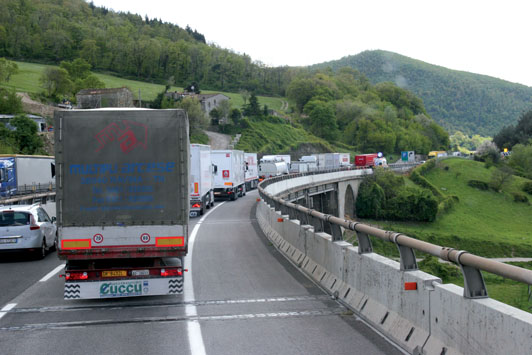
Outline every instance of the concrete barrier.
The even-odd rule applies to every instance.
[[[463,297],[463,289],[455,285],[442,285],[439,278],[421,271],[401,271],[399,263],[374,253],[359,255],[357,247],[343,241],[333,242],[331,236],[325,233],[314,233],[312,226],[300,225],[299,220],[290,220],[263,202],[259,202],[257,209],[257,218],[261,228],[275,246],[310,278],[365,320],[392,341],[411,354],[522,354],[532,354],[532,315],[491,299],[467,299]],[[284,179],[282,187],[270,185],[270,192],[282,193],[284,188],[293,188],[294,184]]]

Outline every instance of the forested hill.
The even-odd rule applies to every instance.
[[[171,80],[178,86],[185,87],[195,82],[200,88],[227,91],[250,90],[258,94],[283,95],[289,68],[268,68],[260,63],[256,63],[248,56],[207,44],[204,36],[191,28],[182,28],[177,25],[129,13],[117,13],[81,0],[0,0],[0,56],[16,60],[53,64],[82,58],[91,64],[93,70],[113,73],[127,78],[164,84]]]
[[[522,113],[532,108],[532,88],[487,76],[452,70],[430,64],[387,51],[376,50],[363,52],[357,55],[345,57],[339,60],[313,65],[310,69],[321,69],[329,67],[335,71],[346,66],[356,69],[368,77],[372,83],[391,81],[401,87],[411,91],[423,99],[426,110],[436,122],[451,132],[458,130],[468,134],[480,134],[486,136],[493,136],[504,126],[515,124]]]

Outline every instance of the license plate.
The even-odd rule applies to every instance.
[[[127,276],[127,271],[125,270],[114,270],[110,271],[103,271],[102,273],[102,277],[118,277]]]
[[[222,193],[218,192],[214,192],[214,195],[219,195]]]
[[[17,242],[17,238],[3,238],[5,239],[0,239],[0,244],[16,244]]]

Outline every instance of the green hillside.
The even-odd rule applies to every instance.
[[[376,83],[389,81],[409,90],[422,98],[427,111],[436,122],[451,132],[458,130],[468,134],[480,134],[484,136],[492,136],[504,126],[516,123],[521,113],[532,109],[532,88],[483,75],[452,70],[413,59],[391,52],[377,50],[363,52],[353,56],[348,56],[337,60],[310,66],[314,69],[321,69],[329,67],[336,71],[343,67],[355,68],[368,77],[372,83]]]
[[[491,257],[530,257],[532,253],[532,205],[514,201],[512,193],[520,191],[523,183],[528,180],[515,176],[512,182],[499,193],[491,190],[484,191],[468,186],[468,180],[481,180],[489,183],[494,167],[485,169],[484,163],[458,158],[450,158],[438,162],[437,167],[424,176],[445,194],[458,196],[459,200],[450,211],[438,217],[435,222],[427,223],[388,223],[374,222],[389,229],[401,232],[436,244],[469,251],[480,256]],[[530,201],[532,196],[528,195]]]
[[[10,89],[14,89],[18,92],[24,92],[38,94],[44,90],[40,85],[39,80],[43,72],[46,67],[57,67],[55,66],[47,65],[23,62],[16,62],[19,68],[18,73],[12,76],[9,82],[1,84],[0,87],[4,87]],[[138,99],[140,89],[141,99],[149,101],[155,99],[156,95],[164,90],[164,85],[126,79],[107,74],[102,74],[96,73],[95,75],[103,82],[107,88],[128,87],[132,92],[135,99]],[[258,96],[260,105],[266,105],[270,108],[279,111],[282,104],[281,98]],[[222,92],[226,96],[230,97],[233,107],[237,108],[241,108],[244,103],[242,96],[236,93]],[[171,91],[177,90],[181,92],[184,88],[172,87]],[[202,90],[202,93],[211,93],[220,91]]]
[[[260,154],[291,154],[295,157],[311,153],[340,151],[353,153],[352,147],[341,144],[337,145],[332,145],[324,140],[312,135],[302,128],[295,127],[283,119],[270,117],[266,118],[255,118],[245,119],[243,125],[247,127],[242,131],[242,136],[235,148],[249,152],[256,152]]]

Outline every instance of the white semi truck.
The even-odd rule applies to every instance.
[[[244,154],[246,167],[245,174],[245,179],[246,191],[249,191],[253,189],[257,188],[259,181],[258,168],[257,153],[249,153],[245,152]]]
[[[66,261],[64,299],[90,299],[174,294],[183,294],[183,259],[188,249],[189,191],[189,157],[188,118],[184,110],[110,109],[55,111],[55,145],[57,173],[56,201],[58,234],[58,257]]]
[[[239,150],[213,150],[211,153],[211,158],[212,164],[216,165],[217,170],[214,176],[214,195],[215,199],[227,199],[234,200],[245,195],[246,191],[245,186],[245,165],[244,152]]]
[[[277,176],[289,173],[288,166],[286,162],[282,161],[267,161],[259,163],[259,178],[261,181],[268,178]]]
[[[195,144],[190,144],[190,216],[195,217],[204,213],[205,209],[208,209],[214,205],[214,172],[216,168],[211,161],[211,148],[209,145]]]

